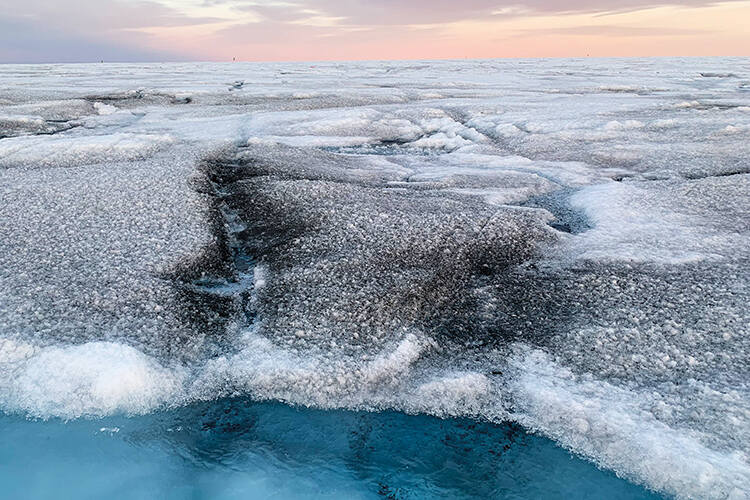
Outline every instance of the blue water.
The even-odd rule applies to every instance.
[[[280,404],[227,400],[139,417],[70,421],[31,421],[19,416],[0,415],[0,431],[3,437],[0,453],[0,497],[18,499],[112,498],[123,499],[269,499],[319,498],[364,499],[483,498],[647,499],[660,497],[577,458],[545,438],[528,434],[518,426],[481,423],[463,419],[445,420],[423,416],[409,416],[393,412],[369,413],[299,409]]]

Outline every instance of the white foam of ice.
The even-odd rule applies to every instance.
[[[746,134],[750,133],[750,126],[746,125],[728,125],[722,129],[719,133],[728,134]]]
[[[723,452],[708,448],[702,444],[696,431],[672,428],[656,419],[652,412],[643,406],[650,402],[646,396],[588,377],[575,375],[569,370],[558,365],[546,354],[538,350],[521,349],[511,360],[511,365],[518,375],[509,382],[514,399],[519,408],[521,423],[544,433],[564,445],[621,474],[658,490],[668,492],[679,498],[741,499],[750,497],[750,464],[746,455],[739,451]]]
[[[30,127],[32,126],[37,127],[41,127],[45,125],[46,121],[42,118],[38,116],[18,115],[4,114],[0,116],[0,123],[8,125],[13,125]]]
[[[94,107],[99,115],[109,115],[117,112],[118,108],[114,106],[98,102],[94,103]]]
[[[85,416],[103,416],[117,413],[140,414],[150,412],[166,402],[174,402],[179,399],[179,390],[184,382],[184,373],[178,369],[169,369],[162,366],[155,360],[133,348],[122,344],[106,342],[91,342],[74,346],[36,348],[5,339],[0,345],[0,372],[4,381],[0,385],[5,396],[3,404],[6,410],[23,411],[38,417],[50,417],[75,418]]]
[[[187,385],[184,369],[163,366],[129,346],[105,342],[92,342],[76,346],[35,348],[4,340],[0,349],[0,370],[3,374],[6,409],[21,410],[37,416],[71,417],[145,413],[165,404],[178,404],[197,399],[214,399],[217,395],[250,394],[259,399],[273,399],[325,408],[393,408],[442,416],[476,415],[499,421],[510,417],[607,467],[633,480],[681,498],[746,499],[750,473],[748,458],[738,451],[724,452],[705,447],[696,431],[674,429],[656,419],[648,395],[615,386],[586,375],[577,375],[554,362],[546,353],[519,345],[509,360],[504,384],[515,409],[510,416],[502,406],[499,390],[484,374],[468,371],[435,371],[424,374],[414,365],[431,348],[430,342],[411,334],[368,362],[352,364],[343,359],[307,356],[288,351],[249,330],[242,352],[208,362],[195,382]]]
[[[485,413],[493,390],[487,376],[469,371],[425,371],[419,365],[419,360],[435,347],[431,340],[408,333],[398,342],[372,357],[355,360],[344,357],[302,354],[278,346],[250,330],[246,335],[244,348],[234,355],[210,360],[189,390],[195,399],[214,399],[219,389],[225,391],[224,395],[250,394],[259,399],[280,400],[296,404],[311,405],[322,408],[377,409],[396,409],[413,413],[424,413],[441,416],[480,415]],[[496,416],[504,410],[493,408],[492,414]]]
[[[95,112],[94,106],[88,101],[81,99],[49,100],[46,99],[38,102],[30,102],[19,104],[11,105],[4,108],[10,113],[17,115],[28,115],[41,117],[42,119],[49,120],[66,121],[79,119]]]
[[[392,388],[407,378],[412,365],[427,347],[426,342],[413,335],[407,335],[390,351],[384,352],[368,362],[361,363],[349,362],[345,359],[328,359],[318,356],[304,356],[277,346],[251,329],[245,334],[244,347],[236,354],[209,361],[202,375],[194,385],[192,391],[199,398],[204,394],[211,398],[215,397],[215,388],[227,384],[261,399],[277,399],[302,404],[312,404],[325,408],[372,405],[376,387],[384,386]]]
[[[642,128],[645,126],[643,122],[637,120],[633,120],[619,121],[615,120],[609,122],[602,127],[606,130],[615,131],[628,130],[632,130]]]

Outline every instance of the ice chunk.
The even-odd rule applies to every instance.
[[[0,167],[30,166],[39,167],[59,167],[90,164],[106,161],[123,161],[143,159],[174,143],[174,137],[167,135],[115,133],[99,136],[59,137],[42,139],[35,137],[20,137],[4,140],[0,145]]]
[[[682,263],[705,259],[733,259],[739,256],[747,256],[746,243],[750,233],[748,205],[741,200],[750,198],[750,179],[745,176],[700,179],[686,183],[664,182],[634,183],[630,182],[601,184],[583,189],[571,199],[573,206],[585,212],[594,225],[593,229],[572,240],[574,254],[589,260],[616,259],[670,263]],[[721,204],[723,210],[716,212],[716,204]]]
[[[530,351],[513,360],[513,365],[520,377],[513,381],[515,401],[522,415],[522,422],[553,437],[564,445],[588,456],[597,462],[633,479],[681,498],[742,498],[747,492],[747,486],[750,482],[750,465],[742,452],[717,451],[704,446],[693,432],[674,429],[656,419],[652,413],[641,405],[648,402],[648,397],[602,382],[577,376],[556,364],[540,351]]]
[[[185,375],[178,370],[169,370],[159,365],[156,361],[126,345],[104,342],[92,342],[75,346],[42,348],[34,355],[23,361],[15,360],[14,375],[9,377],[7,360],[0,364],[0,371],[4,372],[3,389],[11,394],[3,403],[6,410],[23,410],[33,415],[43,417],[56,416],[66,418],[109,415],[117,413],[140,414],[151,411],[167,402],[174,404]]]

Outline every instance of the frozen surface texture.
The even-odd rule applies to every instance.
[[[326,64],[225,64],[2,66],[0,75],[0,404],[7,413],[67,419],[139,414],[232,397],[273,400],[327,409],[388,410],[518,423],[635,482],[678,498],[750,498],[750,63],[745,59],[635,59]]]

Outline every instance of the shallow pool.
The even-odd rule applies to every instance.
[[[0,453],[0,485],[4,498],[125,498],[213,499],[236,498],[379,498],[402,499],[439,498],[497,498],[634,499],[661,498],[566,452],[547,439],[529,434],[517,426],[480,423],[466,419],[447,420],[389,412],[377,413],[314,410],[269,403],[227,400],[133,418],[118,417],[99,420],[31,421],[19,416],[0,416],[0,429],[4,437]]]

